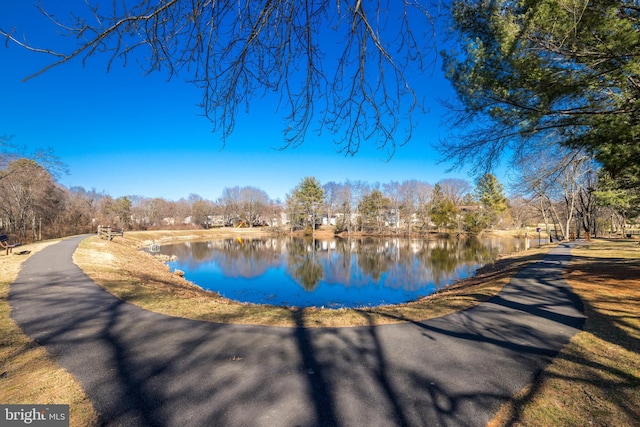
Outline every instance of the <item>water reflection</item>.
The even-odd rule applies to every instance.
[[[162,246],[160,253],[177,256],[177,261],[169,263],[171,267],[185,271],[186,278],[206,289],[216,291],[229,298],[243,302],[298,306],[353,307],[401,303],[427,295],[455,281],[473,274],[478,267],[491,261],[500,253],[508,253],[522,248],[523,242],[516,239],[444,239],[434,240],[395,238],[312,239],[271,237],[248,239],[235,238],[201,242],[192,242]]]

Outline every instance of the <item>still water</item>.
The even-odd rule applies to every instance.
[[[434,240],[399,238],[310,239],[286,237],[251,238],[239,238],[165,245],[160,248],[162,254],[176,257],[176,261],[168,262],[170,268],[185,271],[185,278],[205,289],[217,292],[227,298],[242,302],[285,306],[338,308],[374,306],[407,302],[430,294],[458,280],[471,276],[481,266],[492,261],[498,255],[524,249],[524,240],[512,238],[466,239],[440,239]]]

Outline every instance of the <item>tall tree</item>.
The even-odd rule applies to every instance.
[[[449,198],[456,206],[461,205],[463,200],[464,196],[472,191],[472,188],[468,181],[463,179],[453,178],[448,178],[437,181],[443,193],[444,197]]]
[[[445,196],[440,185],[436,184],[433,189],[430,210],[431,221],[437,228],[440,232],[443,228],[449,230],[454,228],[456,224],[457,210],[452,200]]]
[[[221,206],[225,225],[230,225],[235,220],[241,216],[241,191],[239,186],[235,186],[233,187],[226,187],[223,189],[221,197],[217,201],[220,206]]]
[[[582,150],[562,149],[552,153],[547,151],[533,152],[527,157],[522,158],[517,171],[518,183],[515,188],[521,193],[537,201],[537,205],[549,231],[549,223],[553,223],[557,239],[569,237],[572,222],[578,212],[578,220],[593,223],[593,219],[589,216],[594,212],[589,212],[589,194],[593,189],[594,184],[590,179],[596,168],[592,157]],[[576,227],[576,232],[580,234],[580,228],[587,224],[581,224]],[[591,228],[585,228],[586,232],[591,232]]]
[[[33,161],[43,168],[53,177],[67,172],[66,165],[55,155],[51,149],[44,150],[38,149],[30,152],[24,147],[19,146],[12,142],[14,136],[6,135],[0,135],[0,180],[9,174],[17,171],[15,166],[23,163],[14,164],[14,166],[10,171],[7,167],[10,162],[14,162],[21,159],[28,159]]]
[[[95,191],[88,191],[81,187],[72,187],[66,191],[66,201],[63,216],[59,219],[62,224],[61,230],[65,230],[59,235],[69,235],[95,232],[94,225],[97,214],[97,202],[100,197]]]
[[[354,200],[356,196],[353,183],[347,180],[345,183],[339,184],[337,191],[337,202],[339,218],[337,224],[338,231],[347,231],[347,234],[353,230],[354,222]]]
[[[324,191],[319,181],[313,177],[305,177],[294,189],[292,192],[292,196],[294,203],[298,206],[298,210],[304,213],[308,224],[311,228],[311,233],[314,234],[316,226],[316,221],[324,200]]]
[[[430,224],[431,214],[431,201],[434,188],[429,184],[425,183],[421,183],[417,185],[416,194],[416,218],[420,226],[421,230],[428,230]]]
[[[323,185],[323,189],[325,197],[324,206],[327,217],[327,223],[330,224],[339,206],[339,201],[340,184],[332,181]]]
[[[628,172],[640,178],[640,55],[640,8],[635,0],[550,0],[528,1],[504,0],[455,0],[452,7],[454,27],[461,49],[445,53],[445,70],[457,93],[459,104],[453,106],[455,128],[462,136],[450,139],[441,148],[446,157],[456,160],[458,165],[472,163],[483,170],[496,164],[504,152],[511,152],[515,161],[532,145],[548,145],[553,152],[558,144],[592,152],[613,177]]]
[[[420,212],[424,207],[428,201],[431,189],[431,186],[427,183],[416,180],[406,180],[401,182],[391,181],[392,182],[382,184],[384,195],[389,201],[390,214],[389,218],[393,224],[396,234],[403,226],[407,233],[411,232],[413,226],[421,222],[421,217]]]
[[[387,218],[387,211],[392,205],[391,200],[383,195],[381,191],[375,188],[372,192],[362,198],[359,207],[360,214],[361,214],[364,226],[369,230],[374,229],[379,232],[382,232]]]
[[[624,229],[627,219],[635,216],[640,215],[640,188],[626,188],[617,181],[613,181],[607,174],[600,173],[597,186],[593,194],[596,199],[598,206],[605,207],[611,211],[612,220],[610,225],[612,229],[615,225],[613,219],[616,218],[620,226]]]
[[[284,206],[289,226],[291,232],[300,227],[304,227],[306,224],[306,217],[301,211],[301,207],[298,201],[295,196],[293,191],[285,195],[285,201]]]
[[[163,219],[170,216],[172,209],[171,204],[162,198],[144,198],[138,202],[136,207],[140,212],[143,219],[143,223],[156,226],[160,225]]]
[[[105,55],[110,68],[114,62],[140,63],[146,72],[164,70],[170,78],[177,75],[193,82],[202,92],[201,106],[215,128],[226,137],[233,131],[238,110],[246,108],[255,97],[269,93],[278,93],[286,125],[284,145],[300,145],[312,123],[333,133],[342,150],[349,155],[357,152],[361,142],[371,140],[378,148],[394,152],[397,133],[401,144],[411,136],[413,112],[419,107],[420,96],[415,91],[411,76],[418,80],[434,62],[435,44],[433,18],[423,2],[414,0],[363,2],[359,0],[314,1],[274,0],[203,0],[199,1],[167,0],[149,1],[87,0],[85,9],[78,7],[66,18],[52,10],[41,9],[59,30],[77,42],[77,46],[67,46],[67,51],[57,51],[52,47],[29,46],[23,41],[28,38],[11,29],[0,29],[0,35],[33,51],[53,55],[53,62],[37,74],[76,58],[86,61],[93,55]]]
[[[387,200],[387,206],[389,210],[389,219],[392,224],[392,228],[395,229],[396,234],[398,233],[403,217],[401,213],[403,207],[401,189],[401,183],[396,181],[392,181],[382,185],[384,195]]]
[[[487,173],[477,179],[475,193],[478,200],[482,205],[491,215],[494,219],[507,208],[506,202],[506,198],[504,194],[504,188],[495,175]]]
[[[191,204],[191,222],[192,224],[201,226],[203,228],[209,228],[211,224],[210,217],[213,213],[214,210],[214,206],[213,202],[206,200],[200,196],[196,194],[191,194],[189,197]]]
[[[262,189],[250,186],[241,187],[237,186],[233,187],[227,187],[223,189],[222,195],[217,201],[221,205],[226,224],[239,220],[250,227],[257,225],[263,220],[270,206],[271,201],[267,193]]]
[[[61,204],[63,196],[59,192],[53,178],[46,169],[35,161],[30,159],[21,158],[9,162],[5,168],[0,168],[0,201],[0,227],[8,232],[17,233],[20,238],[40,240],[42,226],[49,224],[54,220],[57,212],[63,210],[60,208],[56,209],[56,204]]]
[[[242,215],[243,220],[251,227],[258,225],[262,222],[270,203],[270,199],[268,195],[264,190],[254,187],[247,186],[242,188],[240,193],[241,197]]]
[[[115,200],[112,206],[112,212],[115,216],[116,222],[117,225],[124,228],[129,228],[132,221],[131,216],[132,203],[129,197],[124,196],[116,199]]]

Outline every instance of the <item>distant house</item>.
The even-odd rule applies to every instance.
[[[337,223],[337,217],[336,215],[332,215],[330,218],[327,214],[323,214],[321,220],[321,225],[325,225],[323,226],[330,225],[335,226]]]
[[[214,227],[221,227],[225,226],[225,217],[222,215],[209,215],[208,218],[208,222],[209,226]]]

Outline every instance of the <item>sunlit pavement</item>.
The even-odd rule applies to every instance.
[[[562,245],[550,252],[543,261],[522,270],[499,295],[472,309],[428,321],[381,326],[313,329],[304,327],[304,318],[297,319],[298,328],[227,325],[182,319],[149,312],[115,298],[91,281],[72,261],[72,255],[82,236],[51,245],[26,261],[15,283],[11,285],[9,298],[13,319],[80,381],[99,414],[102,425],[145,426],[484,426],[500,406],[531,381],[584,324],[581,303],[562,278],[562,267],[570,260],[569,245]]]

